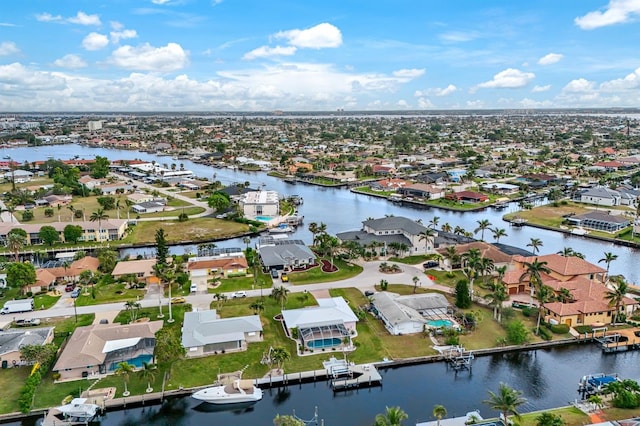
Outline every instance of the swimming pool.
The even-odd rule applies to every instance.
[[[441,327],[439,328],[446,327],[453,327],[454,324],[453,321],[446,319],[441,319],[437,320],[432,320],[427,322],[428,325],[432,327]]]
[[[259,221],[268,222],[275,218],[274,217],[268,216],[256,216],[255,219]]]
[[[149,363],[153,362],[153,355],[140,355],[135,358],[126,361],[128,364],[136,368],[143,368],[144,364],[144,362]],[[113,362],[109,368],[110,371],[115,371],[118,367],[119,362]]]
[[[324,339],[318,339],[310,341],[307,344],[308,347],[314,349],[326,348],[333,347],[337,346],[341,344],[341,339],[337,338],[328,338]]]

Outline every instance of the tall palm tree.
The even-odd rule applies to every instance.
[[[275,347],[271,352],[271,360],[277,363],[279,369],[283,370],[284,365],[285,361],[289,360],[291,356],[289,352],[283,347]]]
[[[403,410],[399,407],[386,407],[384,414],[380,414],[376,415],[374,426],[398,426],[402,425],[403,420],[408,419],[408,414]]]
[[[539,334],[541,320],[544,310],[544,304],[549,302],[553,299],[554,295],[553,289],[546,285],[541,285],[537,287],[535,294],[535,298],[538,303],[538,315],[536,329],[536,334]]]
[[[308,227],[309,232],[313,233],[312,234],[312,246],[315,246],[316,240],[316,236],[318,232],[318,224],[315,222],[311,222]]]
[[[507,301],[510,298],[505,285],[501,283],[499,283],[495,285],[494,284],[492,292],[483,297],[490,302],[490,305],[493,309],[493,317],[499,322],[501,322],[501,318],[503,302]]]
[[[146,392],[149,393],[153,391],[153,389],[150,384],[155,381],[155,374],[157,369],[156,365],[150,362],[143,362],[143,367],[140,373],[142,379],[147,381],[147,385]]]
[[[614,254],[611,252],[605,252],[603,258],[598,261],[598,263],[600,263],[604,262],[606,265],[606,273],[607,279],[608,281],[609,274],[610,264],[618,258],[618,255]]]
[[[9,232],[7,236],[7,240],[6,245],[10,252],[14,252],[15,262],[19,262],[19,255],[20,251],[24,248],[27,242],[25,236],[15,232]]]
[[[624,280],[620,280],[614,284],[612,289],[608,290],[604,298],[608,300],[609,306],[615,306],[614,323],[617,323],[618,318],[620,311],[620,307],[624,300],[629,289],[627,284]]]
[[[517,408],[526,403],[526,399],[522,397],[522,392],[513,389],[504,383],[500,383],[498,394],[489,390],[489,398],[482,402],[487,405],[492,409],[499,411],[503,415],[503,420],[506,424],[509,413],[519,419],[520,415]]]
[[[478,249],[472,248],[467,252],[461,255],[462,264],[463,268],[462,270],[464,274],[467,278],[469,282],[469,296],[473,298],[473,287],[474,281],[478,274],[481,261],[481,254]]]
[[[281,304],[281,309],[284,309],[284,306],[287,300],[289,292],[290,291],[283,286],[278,286],[280,287],[274,287],[271,294],[271,297]]]
[[[434,229],[436,228],[439,222],[440,217],[436,216],[433,216],[428,225],[429,228]]]
[[[493,237],[496,241],[496,243],[499,243],[500,238],[508,236],[505,229],[503,228],[497,228],[496,226],[496,228],[492,230],[493,233]]]
[[[102,233],[101,224],[102,220],[106,220],[109,219],[109,215],[105,213],[104,209],[100,208],[92,213],[89,220],[92,222],[98,221],[98,242],[102,241]]]
[[[434,237],[436,236],[436,231],[432,228],[426,228],[418,234],[418,241],[426,241],[425,245],[429,250],[430,246],[430,242],[432,242]]]
[[[446,408],[442,405],[434,405],[432,413],[435,418],[436,416],[437,422],[437,426],[440,426],[440,422],[443,417],[446,417],[447,413],[447,412]]]
[[[446,247],[445,252],[443,256],[448,260],[449,260],[450,269],[452,270],[455,264],[456,266],[460,260],[460,256],[458,254],[456,250],[456,247],[452,245],[453,246],[450,246]]]
[[[75,212],[75,207],[73,205],[69,204],[68,206],[67,204],[67,208],[71,213],[71,221],[72,223],[74,218]]]
[[[539,253],[539,248],[543,246],[543,242],[538,238],[530,238],[530,242],[525,246],[530,247],[531,247],[534,254],[534,255],[538,253]]]
[[[557,252],[557,254],[559,254],[564,257],[568,257],[572,256],[577,257],[583,259],[585,258],[584,254],[577,252],[572,248],[568,247],[564,247],[563,249]]]
[[[492,225],[490,221],[487,219],[477,220],[478,226],[474,231],[474,233],[482,232],[481,233],[481,241],[484,241],[484,234],[485,230],[490,229],[491,225]]]
[[[447,222],[441,226],[441,230],[442,232],[451,233],[452,229],[452,226]]]
[[[534,289],[542,285],[542,280],[541,273],[549,274],[551,272],[547,266],[547,261],[540,261],[536,257],[532,263],[524,262],[525,270],[518,280],[521,282],[528,278],[530,285],[532,293]]]
[[[126,362],[119,362],[115,371],[115,375],[123,377],[124,385],[124,392],[121,394],[124,396],[129,396],[129,392],[127,386],[129,378],[130,373],[134,372],[134,366]]]

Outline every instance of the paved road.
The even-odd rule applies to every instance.
[[[391,284],[402,284],[413,285],[413,277],[419,277],[419,287],[430,288],[445,291],[452,291],[447,287],[438,285],[428,278],[421,267],[397,263],[401,269],[400,273],[390,274],[380,273],[379,268],[381,261],[360,262],[363,272],[354,277],[338,281],[295,286],[289,283],[282,283],[278,280],[275,285],[284,285],[291,293],[304,292],[309,292],[334,288],[357,288],[364,292],[366,290],[374,290],[374,286],[384,279]],[[62,296],[53,308],[45,310],[37,310],[33,312],[4,316],[7,320],[27,318],[39,318],[68,317],[77,314],[117,312],[124,309],[124,302],[113,303],[88,306],[78,306],[74,308],[73,299],[62,288]],[[150,288],[148,294],[139,301],[142,307],[158,307],[162,303],[164,315],[167,316],[169,299],[165,297],[160,297],[159,293],[154,293],[154,289]],[[206,293],[200,293],[186,296],[187,302],[198,307],[208,307],[213,300],[213,295]],[[261,289],[247,290],[248,297],[260,297]],[[270,289],[262,289],[264,296],[270,295]],[[232,293],[224,293],[230,298]],[[386,262],[391,265],[395,262]]]

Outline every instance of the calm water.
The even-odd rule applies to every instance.
[[[262,172],[245,172],[228,169],[219,169],[186,161],[132,151],[91,148],[74,145],[59,145],[47,147],[40,147],[35,153],[33,148],[4,149],[2,155],[9,155],[18,162],[31,161],[37,158],[44,160],[50,155],[57,159],[70,159],[76,156],[87,159],[100,155],[115,160],[126,160],[139,159],[147,161],[154,160],[160,164],[184,164],[185,168],[193,171],[196,175],[220,181],[224,184],[249,181],[252,187],[257,188],[264,184],[265,188],[277,191],[284,196],[299,195],[305,200],[299,211],[305,218],[305,226],[298,229],[292,236],[311,244],[312,237],[307,227],[310,222],[326,222],[328,232],[333,234],[349,230],[360,229],[362,221],[369,217],[382,217],[386,215],[404,216],[413,219],[421,219],[426,224],[435,216],[439,217],[439,224],[447,223],[473,231],[480,219],[489,219],[493,226],[506,229],[508,236],[499,242],[525,248],[533,236],[544,241],[540,253],[555,253],[568,246],[584,254],[587,260],[596,264],[606,251],[618,254],[618,259],[611,263],[610,272],[614,274],[622,274],[631,282],[640,284],[640,269],[636,267],[638,250],[575,236],[525,227],[521,228],[511,227],[500,218],[505,214],[518,208],[513,202],[508,209],[501,211],[490,209],[479,212],[452,212],[436,209],[425,209],[403,206],[370,196],[356,194],[344,189],[325,188],[302,184],[292,185],[268,176]],[[245,247],[239,239],[216,243],[220,247]],[[174,253],[195,252],[195,246],[179,246],[172,248]],[[140,249],[124,253],[153,255],[152,249]],[[490,233],[485,233],[485,240],[492,241]]]
[[[567,405],[577,397],[577,383],[584,374],[617,372],[624,378],[640,379],[640,352],[633,352],[603,355],[596,345],[572,345],[553,349],[497,355],[475,358],[471,371],[455,372],[442,363],[412,366],[381,370],[384,385],[378,387],[334,394],[325,381],[266,391],[263,400],[251,406],[217,411],[217,407],[200,403],[188,397],[169,400],[159,405],[108,412],[102,418],[100,424],[105,426],[128,425],[271,425],[276,414],[295,414],[306,419],[313,417],[314,407],[318,407],[319,418],[328,426],[343,425],[371,425],[376,414],[384,411],[385,406],[401,406],[410,416],[407,425],[422,421],[434,420],[431,415],[434,404],[445,405],[449,416],[459,416],[478,408],[484,417],[496,416],[481,403],[487,396],[487,390],[497,390],[500,381],[522,391],[527,400],[522,412],[544,409]],[[319,363],[323,358],[318,356]]]

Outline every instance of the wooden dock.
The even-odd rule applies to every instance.
[[[600,344],[603,351],[608,353],[640,349],[640,327],[636,327],[632,328],[608,331],[604,331],[601,335],[593,338]]]
[[[363,387],[368,387],[380,385],[382,381],[382,377],[373,364],[366,364],[364,365],[357,365],[350,368],[349,376],[342,378],[337,378],[332,380],[331,385],[333,392]]]

